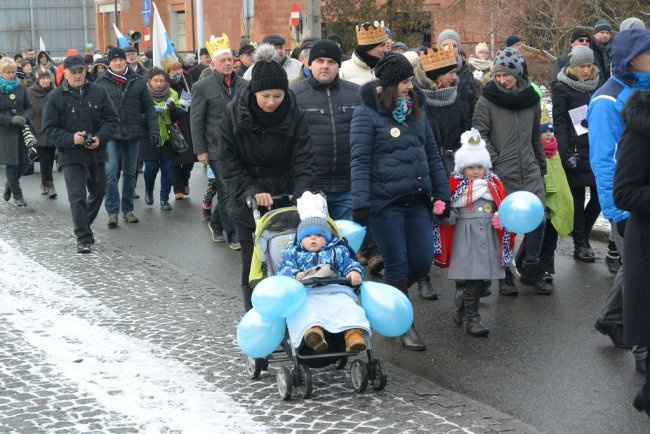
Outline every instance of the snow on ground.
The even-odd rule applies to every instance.
[[[76,384],[81,392],[94,398],[108,411],[119,413],[141,427],[143,432],[158,432],[177,429],[187,433],[224,432],[228,430],[236,432],[260,432],[265,430],[243,408],[214,386],[176,360],[164,357],[165,352],[161,347],[112,331],[107,326],[116,315],[81,288],[23,255],[0,239],[0,315],[21,332],[26,346],[46,355],[45,363],[54,367],[54,371]]]

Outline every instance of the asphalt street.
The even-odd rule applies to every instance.
[[[544,432],[565,433],[633,433],[650,432],[648,419],[634,410],[630,402],[644,378],[635,371],[631,352],[614,348],[608,338],[593,330],[593,323],[614,279],[604,265],[605,244],[593,242],[598,258],[595,264],[577,263],[572,257],[571,240],[562,240],[556,259],[556,292],[551,296],[539,296],[520,284],[520,295],[515,298],[501,297],[495,287],[494,295],[482,300],[481,312],[490,330],[489,338],[480,339],[468,336],[451,322],[453,283],[446,279],[446,271],[432,269],[432,282],[439,291],[440,299],[436,301],[420,300],[412,289],[417,327],[427,346],[427,352],[413,353],[402,350],[397,339],[373,338],[374,350],[393,365],[509,415]],[[110,242],[111,250],[102,253],[119,259],[137,252],[173,264],[179,273],[197,276],[232,294],[236,303],[239,295],[239,254],[211,241],[206,223],[202,220],[200,208],[206,180],[205,171],[198,163],[192,173],[190,198],[180,201],[171,200],[173,212],[160,211],[156,193],[154,206],[146,206],[141,198],[136,200],[135,214],[140,218],[140,223],[128,224],[121,221],[118,229],[107,229],[107,213],[103,209],[94,225],[96,238]],[[39,194],[38,165],[37,174],[21,179],[29,209],[20,212],[49,216],[57,220],[70,218],[63,179],[60,173],[55,174],[55,184],[59,193],[59,199],[51,200]],[[61,246],[73,253],[75,246],[70,224],[70,243]],[[36,232],[42,237],[48,237],[48,227],[41,227]],[[136,190],[143,196],[142,177]],[[11,210],[12,218],[19,218],[19,210]],[[174,273],[167,273],[165,278],[174,280]]]

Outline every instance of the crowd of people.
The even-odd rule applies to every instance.
[[[27,206],[20,182],[30,147],[36,147],[41,169],[41,194],[57,198],[51,171],[55,157],[63,170],[79,253],[90,253],[94,238],[91,226],[103,202],[111,229],[119,227],[119,214],[126,224],[138,223],[133,200],[141,163],[144,167],[145,205],[154,205],[154,184],[160,171],[159,206],[171,211],[170,194],[178,201],[189,195],[189,179],[196,160],[210,169],[202,209],[213,239],[241,252],[241,291],[245,310],[251,309],[252,288],[249,279],[253,254],[255,224],[250,209],[251,198],[264,210],[288,204],[277,197],[299,197],[306,191],[323,193],[331,218],[353,220],[369,229],[358,255],[359,263],[408,296],[412,286],[425,301],[438,299],[429,277],[433,263],[449,267],[448,277],[456,283],[452,320],[473,337],[490,333],[479,314],[479,298],[491,295],[490,282],[497,278],[501,296],[517,296],[516,278],[540,296],[554,293],[554,255],[559,237],[572,235],[575,260],[590,263],[596,261],[589,235],[600,212],[611,222],[611,236],[606,254],[608,270],[617,276],[594,326],[620,348],[632,348],[639,372],[647,371],[649,286],[642,276],[649,257],[643,244],[649,207],[647,159],[650,88],[650,32],[639,18],[624,19],[616,35],[609,21],[599,20],[591,33],[581,27],[572,32],[569,50],[557,59],[551,76],[552,111],[541,100],[541,92],[528,73],[523,40],[513,34],[494,55],[486,43],[477,43],[470,58],[458,32],[448,28],[439,34],[434,47],[409,47],[395,40],[383,22],[366,22],[356,27],[357,44],[350,57],[342,53],[339,35],[304,39],[290,57],[285,39],[276,34],[233,50],[227,35],[210,38],[205,48],[165,67],[153,66],[150,52],[142,60],[134,48],[107,47],[105,54],[70,51],[61,65],[54,65],[49,53],[26,50],[24,55],[0,58],[0,164],[7,166],[3,200]],[[501,225],[498,209],[506,194],[524,190],[533,194],[545,205],[546,214],[539,226],[524,236],[515,252],[515,235]],[[426,348],[413,325],[400,339],[408,350],[420,351]],[[650,383],[646,383],[633,404],[650,414]],[[304,248],[310,258],[332,238],[326,230],[319,243]],[[326,347],[321,330],[310,331],[311,347]],[[189,146],[179,148],[179,138]]]

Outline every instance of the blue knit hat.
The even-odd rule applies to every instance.
[[[548,122],[540,125],[540,131],[542,134],[550,130],[552,133],[554,129],[554,128],[552,123]]]
[[[329,222],[328,224],[327,220],[321,217],[307,217],[302,221],[298,227],[297,234],[297,241],[300,242],[303,238],[312,234],[316,234],[325,237],[328,242],[330,241],[332,237]]]

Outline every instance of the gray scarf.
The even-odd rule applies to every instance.
[[[434,107],[444,107],[452,105],[455,102],[458,95],[456,86],[453,86],[441,89],[435,87],[431,89],[422,89],[426,96],[426,100],[428,105]]]
[[[597,75],[593,78],[589,80],[583,81],[575,80],[568,76],[565,71],[567,68],[563,68],[558,74],[557,80],[561,82],[578,91],[583,92],[590,92],[594,91],[597,87],[599,82],[599,76]]]

